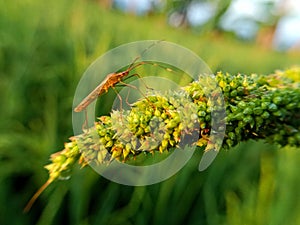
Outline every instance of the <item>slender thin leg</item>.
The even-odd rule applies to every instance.
[[[111,87],[115,92],[117,95],[120,101],[120,111],[124,110],[123,109],[122,104],[122,98],[115,88],[113,87]]]
[[[140,78],[140,79],[143,83],[146,88],[150,90],[154,90],[154,89],[150,87],[146,84],[141,76],[137,73],[133,74],[132,74],[125,78],[127,79],[131,77],[136,76],[139,78]],[[127,83],[126,85],[128,86]],[[125,80],[124,78],[123,80]],[[121,84],[121,81],[120,82]]]
[[[89,129],[88,124],[88,120],[87,109],[84,110],[85,115],[85,119],[83,124],[82,125],[82,131],[87,130],[88,132]]]
[[[133,85],[125,83],[122,81],[119,82],[119,83],[125,86],[127,86],[132,88],[138,90],[143,97],[155,108],[155,107],[151,101],[150,103],[150,101],[147,97],[140,89]],[[130,105],[129,103],[130,107],[132,104]]]

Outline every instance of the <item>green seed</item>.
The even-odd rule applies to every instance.
[[[283,115],[282,111],[279,110],[272,113],[272,114],[277,117],[279,117],[283,116]]]
[[[223,91],[227,93],[230,92],[231,89],[229,85],[226,85],[223,89]]]
[[[244,109],[243,114],[248,115],[248,114],[252,114],[253,112],[253,110],[249,107],[248,107]]]
[[[268,106],[268,110],[272,112],[274,112],[278,110],[278,108],[276,104],[272,103]]]
[[[166,147],[168,146],[169,141],[164,139],[165,140],[162,140],[161,146],[165,148]]]
[[[107,142],[105,146],[107,148],[109,148],[113,146],[114,142],[111,140]]]
[[[203,117],[207,114],[206,113],[205,111],[199,111],[198,114],[198,116]]]
[[[286,107],[287,110],[291,110],[296,108],[297,107],[297,103],[293,102],[291,103],[289,103]]]
[[[238,95],[243,95],[244,93],[244,87],[241,87],[241,86],[237,88]]]
[[[169,140],[171,137],[169,133],[165,133],[163,137],[164,139]]]
[[[201,122],[200,124],[200,128],[203,129],[207,128],[206,127],[206,123],[205,122]]]
[[[267,119],[271,116],[270,115],[266,110],[261,116],[261,118],[266,119]]]
[[[242,120],[244,118],[244,114],[243,113],[239,113],[235,115],[234,119],[237,120]]]
[[[253,110],[253,113],[256,115],[261,115],[263,113],[263,109],[259,107],[255,107]]]
[[[233,140],[237,137],[236,136],[234,132],[229,132],[228,135],[229,138]]]
[[[237,81],[232,81],[231,80],[230,85],[233,89],[236,89],[238,86],[239,85]]]
[[[167,115],[164,111],[161,115],[161,117],[164,121],[167,117]]]
[[[65,155],[61,154],[57,156],[53,159],[51,160],[55,163],[60,163],[61,164],[65,162],[67,158],[66,157]]]
[[[247,105],[244,101],[240,101],[238,104],[238,107],[242,109],[244,109],[248,106]]]
[[[134,134],[137,136],[139,136],[143,134],[144,133],[144,129],[140,127],[139,127],[136,133]]]
[[[255,120],[257,127],[261,126],[263,124],[264,120],[262,117],[258,116],[254,118],[256,119]]]
[[[253,121],[253,117],[250,115],[248,115],[244,117],[243,120],[245,123],[251,123]]]
[[[242,120],[238,122],[238,127],[240,128],[244,128],[246,126],[246,122],[243,120]]]
[[[232,97],[236,97],[238,94],[237,90],[234,90],[230,92],[230,96]]]
[[[178,123],[178,122],[174,120],[170,120],[166,125],[167,130],[168,129],[171,129],[177,127]]]
[[[261,104],[261,108],[264,109],[268,109],[268,108],[271,103],[269,102],[262,102]]]
[[[156,117],[160,117],[161,116],[161,112],[160,111],[156,109],[154,113],[154,114]]]
[[[229,147],[232,147],[234,144],[233,140],[228,139],[227,138],[226,143]]]
[[[149,125],[145,127],[144,130],[145,133],[150,133],[151,131],[151,127]]]
[[[205,116],[205,121],[210,122],[211,120],[211,115],[209,114]]]
[[[106,141],[110,141],[111,139],[111,137],[107,135],[104,137]],[[92,142],[92,141],[91,140],[91,142]]]
[[[232,113],[240,112],[240,110],[237,106],[231,105],[230,104],[230,109]]]
[[[219,83],[219,86],[224,89],[226,87],[227,83],[225,81],[221,80]]]

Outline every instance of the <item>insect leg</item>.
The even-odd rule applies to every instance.
[[[82,130],[83,132],[86,128],[87,132],[89,130],[88,123],[88,118],[87,109],[84,109],[85,116],[85,120],[83,124],[82,125]]]
[[[122,98],[115,88],[112,86],[111,88],[114,90],[118,97],[120,101],[120,110],[122,111],[123,110],[122,103]]]
[[[132,88],[140,92],[141,95],[152,105],[153,105],[154,108],[155,106],[150,101],[144,93],[137,87],[133,85],[125,83],[126,82],[120,81],[119,82],[119,83],[125,86],[131,87]],[[132,76],[137,75],[139,74],[132,74]]]
[[[128,106],[132,106],[132,104],[130,104],[128,100],[130,91],[130,89],[128,89],[128,92],[126,98],[126,102]]]
[[[140,77],[140,79],[143,83],[146,88],[150,90],[153,90],[153,88],[149,87],[144,81],[141,76],[137,73],[133,74],[132,74],[126,77],[127,78],[123,80],[125,80],[130,78],[134,76],[137,76],[139,79]],[[128,84],[124,85],[127,86],[128,86]]]

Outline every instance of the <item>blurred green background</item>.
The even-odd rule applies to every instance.
[[[72,101],[76,86],[86,68],[98,57],[110,49],[129,42],[148,39],[164,39],[186,47],[198,54],[215,72],[221,70],[232,73],[271,73],[276,69],[284,69],[300,63],[300,54],[295,52],[279,52],[263,48],[252,42],[244,42],[236,39],[231,35],[221,35],[211,31],[201,35],[191,29],[185,28],[174,29],[168,26],[164,14],[158,14],[140,17],[114,10],[107,10],[96,1],[80,0],[53,0],[48,2],[35,0],[0,1],[0,62],[1,66],[0,95],[1,99],[0,144],[0,225],[55,224],[90,225],[107,224],[207,224],[212,225],[221,224],[228,225],[251,224],[272,225],[281,224],[294,225],[300,224],[300,180],[298,173],[300,158],[300,149],[280,148],[260,142],[246,142],[229,151],[222,151],[207,171],[199,173],[197,167],[202,153],[198,152],[178,174],[161,183],[144,187],[129,187],[113,183],[101,177],[88,167],[84,169],[75,168],[71,179],[54,183],[42,194],[29,213],[25,214],[21,211],[31,196],[47,179],[47,172],[43,168],[51,154],[63,148],[63,144],[72,134]]]

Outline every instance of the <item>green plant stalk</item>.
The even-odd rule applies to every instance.
[[[215,76],[217,83],[222,90],[223,96],[215,95],[208,99],[205,95],[199,81],[195,81],[185,87],[180,91],[163,94],[157,93],[134,103],[130,111],[113,111],[110,116],[101,116],[92,128],[85,130],[83,134],[70,138],[70,142],[65,143],[64,150],[51,155],[51,163],[45,166],[49,173],[49,179],[32,198],[24,210],[29,210],[33,203],[45,188],[55,180],[69,177],[73,166],[78,163],[84,166],[91,162],[100,164],[108,163],[112,160],[131,161],[138,155],[142,153],[149,153],[153,154],[157,152],[163,153],[179,145],[182,139],[193,136],[198,130],[197,139],[193,139],[189,144],[198,146],[206,151],[213,150],[216,146],[221,144],[223,149],[228,149],[243,141],[253,139],[257,140],[261,139],[280,146],[300,146],[300,68],[293,68],[285,71],[281,71],[268,75],[259,75],[255,74],[247,75],[238,74],[234,75],[219,72]],[[218,143],[218,140],[211,140],[209,136],[211,129],[211,117],[220,114],[223,109],[213,103],[218,102],[223,98],[225,102],[226,117],[220,117],[221,122],[225,123],[226,127],[219,126],[220,131],[225,130],[225,137],[222,143]]]

